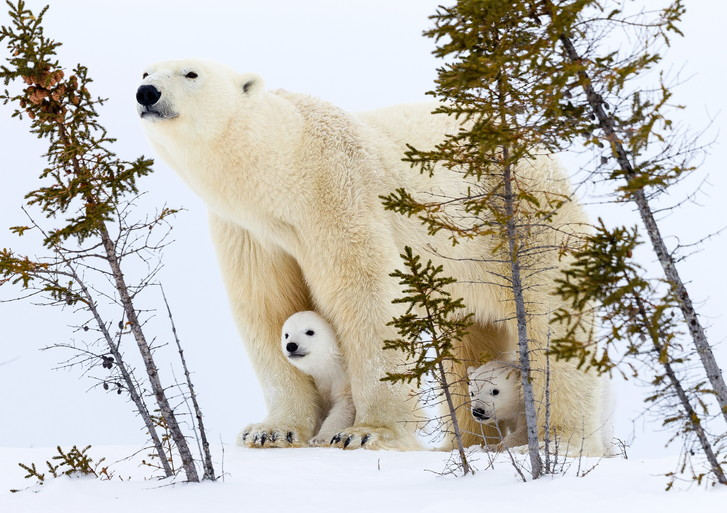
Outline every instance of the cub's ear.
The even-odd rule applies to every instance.
[[[264,90],[264,81],[260,75],[253,73],[246,73],[239,76],[238,81],[240,89],[244,95],[253,96]]]

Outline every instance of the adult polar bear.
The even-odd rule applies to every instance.
[[[454,370],[462,380],[456,396],[463,406],[467,401],[466,369],[486,354],[489,359],[512,360],[516,345],[513,306],[502,278],[509,270],[493,260],[489,241],[481,238],[452,247],[445,232],[431,238],[417,220],[383,210],[380,197],[404,186],[420,200],[466,195],[469,186],[456,171],[440,169],[431,177],[418,173],[401,160],[406,143],[428,150],[458,128],[454,118],[430,114],[433,105],[406,105],[353,115],[312,97],[281,91],[265,91],[259,75],[239,74],[222,65],[200,60],[159,62],[147,69],[137,93],[138,110],[153,147],[208,204],[213,238],[235,318],[263,388],[269,413],[264,422],[245,427],[239,441],[248,447],[295,446],[312,437],[319,417],[316,390],[308,377],[287,363],[278,346],[281,324],[295,311],[316,310],[329,319],[336,330],[349,373],[356,412],[355,424],[334,439],[334,446],[353,448],[411,449],[418,447],[414,431],[414,407],[405,387],[379,381],[403,361],[397,351],[382,351],[382,341],[396,336],[388,322],[402,310],[390,301],[401,294],[401,286],[389,274],[401,265],[400,254],[406,244],[445,266],[445,272],[459,280],[451,293],[464,299],[477,324],[458,349],[461,362]],[[594,434],[599,410],[596,378],[576,370],[571,363],[551,362],[551,423],[563,441],[583,447],[584,454],[604,453]],[[547,330],[546,314],[559,306],[546,289],[561,263],[551,251],[538,276],[540,287],[530,288],[528,301],[538,309],[529,322],[535,368],[545,369],[543,351]],[[528,174],[536,190],[567,192],[568,188],[557,166],[545,157],[520,172]],[[569,203],[560,210],[555,225],[538,243],[556,244],[585,219],[579,207]],[[482,427],[476,424],[464,406],[459,419],[468,445],[481,442]],[[544,397],[543,373],[534,372],[536,397]],[[463,215],[452,205],[450,215]]]

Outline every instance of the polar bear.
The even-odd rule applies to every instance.
[[[496,448],[511,447],[528,444],[524,404],[522,396],[521,373],[516,366],[508,362],[493,360],[481,366],[468,368],[469,391],[472,415],[477,422],[496,427],[500,433],[501,441]]]
[[[520,371],[517,365],[509,362],[494,360],[478,367],[468,367],[468,378],[471,414],[477,422],[495,427],[502,439],[493,449],[500,450],[506,447],[513,447],[527,444],[527,429]],[[614,403],[610,380],[607,375],[601,375],[597,380],[601,406],[596,434],[602,443],[602,456],[614,456],[613,427]],[[568,439],[563,451],[567,454],[580,455],[580,441]],[[557,425],[552,431],[551,437],[559,437]],[[545,433],[541,430],[539,437],[543,439]]]
[[[284,322],[281,335],[281,344],[283,352],[292,364],[313,379],[322,401],[321,407],[324,419],[316,435],[308,441],[309,445],[318,445],[329,444],[335,436],[353,425],[355,413],[348,376],[338,347],[333,329],[320,315],[312,311],[296,312]]]
[[[290,365],[278,347],[280,326],[295,311],[316,310],[334,326],[349,376],[356,415],[354,425],[344,430],[335,447],[407,450],[420,448],[416,435],[416,405],[405,385],[381,381],[387,372],[395,372],[405,361],[404,354],[382,349],[383,341],[397,337],[390,320],[404,313],[404,305],[391,301],[402,295],[402,285],[390,274],[402,265],[401,255],[406,245],[444,268],[444,273],[459,280],[449,288],[453,297],[461,297],[475,324],[455,349],[456,362],[451,367],[458,388],[453,391],[466,444],[477,444],[483,427],[468,413],[466,366],[493,359],[505,360],[518,348],[515,309],[508,281],[509,261],[494,256],[500,242],[485,235],[452,243],[446,229],[431,236],[419,220],[383,209],[381,198],[403,187],[415,200],[442,202],[442,214],[457,220],[478,220],[457,201],[443,201],[479,192],[461,169],[436,166],[431,174],[418,172],[401,160],[407,145],[430,150],[461,126],[453,116],[431,114],[436,104],[410,104],[353,114],[308,95],[266,90],[260,75],[236,72],[223,65],[199,59],[160,62],[146,68],[136,93],[137,109],[151,146],[207,204],[213,240],[233,313],[265,396],[269,416],[244,428],[238,441],[246,447],[285,447],[301,445],[316,433],[317,395],[313,381]],[[580,371],[572,361],[555,361],[551,363],[552,416],[562,436],[585,441],[585,454],[602,454],[602,444],[592,436],[600,407],[595,377]],[[551,294],[552,285],[569,258],[554,251],[533,252],[536,268],[526,290],[526,303],[530,306],[528,328],[536,398],[543,398],[545,358],[548,336],[559,337],[565,328],[549,324],[552,311],[569,306]],[[570,187],[555,160],[545,154],[519,166],[518,177],[542,203],[569,196]],[[559,248],[581,233],[588,221],[578,203],[566,201],[527,241],[535,248]]]

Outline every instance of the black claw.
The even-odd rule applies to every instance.
[[[345,441],[344,444],[344,448],[347,448],[350,444],[353,439],[354,436],[353,435],[349,435]]]
[[[266,433],[262,433],[260,437],[260,440],[261,446],[265,446],[264,445],[267,439],[267,435]]]
[[[271,435],[270,439],[272,443],[275,443],[277,441],[279,434],[276,432],[272,432]]]
[[[244,432],[242,435],[242,441],[245,442],[250,433],[248,432]]]
[[[260,438],[260,436],[259,434],[255,434],[255,436],[253,438],[253,444],[257,444]]]
[[[339,443],[341,440],[341,433],[334,435],[332,439],[331,440],[331,445]]]
[[[292,432],[288,432],[286,435],[286,439],[288,442],[289,443],[293,443],[294,437]]]
[[[371,435],[367,434],[363,436],[361,440],[361,447],[363,447],[369,439]]]

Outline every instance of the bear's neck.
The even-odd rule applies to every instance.
[[[300,143],[304,127],[304,123],[299,112],[290,102],[271,93],[261,93],[261,97],[238,115],[231,117],[223,129],[212,134],[199,132],[196,128],[186,129],[184,123],[174,124],[154,130],[150,137],[159,153],[180,176],[194,192],[198,194],[215,214],[245,227],[254,228],[255,218],[266,211],[270,204],[269,191],[279,188],[279,183],[286,183],[291,165],[291,153]]]

